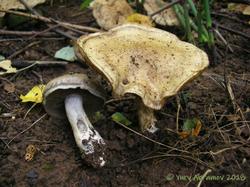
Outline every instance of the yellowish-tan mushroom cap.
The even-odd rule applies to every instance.
[[[183,85],[197,76],[209,65],[207,54],[193,45],[180,40],[173,34],[159,29],[130,24],[126,24],[115,28],[107,32],[93,34],[79,38],[77,42],[78,51],[85,59],[88,64],[103,74],[111,84],[114,96],[120,97],[127,93],[132,93],[141,97],[144,104],[153,109],[159,109],[164,105],[166,98],[176,94]]]

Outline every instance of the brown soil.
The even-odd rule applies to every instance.
[[[219,28],[221,33],[230,44],[233,49],[233,53],[227,50],[221,42],[217,46],[215,56],[217,61],[210,55],[211,65],[204,74],[188,85],[177,95],[180,101],[179,125],[182,125],[185,119],[195,117],[200,119],[203,125],[199,136],[183,140],[174,132],[176,127],[177,106],[176,97],[170,98],[163,109],[156,113],[158,120],[157,125],[160,129],[156,134],[144,134],[154,140],[186,152],[182,152],[161,146],[125,129],[111,120],[110,116],[115,112],[120,111],[133,122],[132,129],[140,131],[135,113],[137,107],[129,100],[112,102],[104,106],[101,112],[105,115],[105,119],[100,120],[94,124],[107,143],[107,156],[108,160],[106,166],[100,169],[95,169],[87,165],[81,158],[72,133],[70,126],[67,122],[57,121],[46,116],[29,129],[26,129],[45,113],[42,105],[38,104],[23,118],[33,104],[20,102],[19,95],[25,93],[36,84],[45,83],[58,76],[71,72],[84,72],[89,71],[85,64],[77,63],[71,63],[66,66],[52,66],[42,67],[36,66],[17,74],[6,75],[0,77],[0,186],[75,186],[86,187],[95,186],[134,187],[141,186],[145,187],[162,186],[196,186],[199,181],[197,176],[202,176],[209,168],[213,171],[207,175],[218,178],[204,180],[201,186],[250,186],[250,169],[249,165],[250,157],[249,139],[250,103],[250,52],[249,39]],[[47,16],[77,24],[96,26],[90,11],[83,11],[79,10],[80,1],[68,1],[61,4],[56,2],[54,6],[44,5],[38,8]],[[53,54],[60,48],[69,44],[70,40],[41,40],[37,38],[32,41],[42,41],[13,58],[15,59],[35,60],[40,59],[46,60],[53,59]],[[231,17],[242,21],[237,21],[220,16],[214,14],[214,20],[222,25],[250,35],[250,27],[242,22],[248,21],[245,16],[224,12]],[[7,57],[28,44],[24,41],[1,41],[0,46],[0,54]],[[17,27],[16,30],[42,30],[46,28],[44,24],[29,21]],[[31,144],[35,145],[37,151],[32,161],[26,162],[24,158],[26,147]],[[225,75],[229,79],[235,99],[233,103],[224,82]],[[219,13],[226,3],[216,3],[215,13]],[[192,176],[193,180],[189,181],[186,177],[178,180],[178,176]],[[3,113],[11,113],[15,118],[3,117]],[[16,36],[3,36],[0,39],[15,38]],[[232,105],[235,100],[236,106]],[[212,150],[215,154],[209,153]],[[222,180],[217,177],[224,177]]]

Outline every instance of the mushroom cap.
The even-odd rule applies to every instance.
[[[133,9],[130,6],[126,0],[95,0],[91,2],[91,7],[93,11],[93,15],[95,18],[97,22],[100,27],[106,29],[104,30],[108,30],[115,27],[115,26],[123,24],[126,20],[126,17],[133,13]]]
[[[77,93],[83,96],[83,105],[85,112],[86,110],[87,115],[91,115],[95,112],[99,110],[103,105],[105,96],[104,92],[100,86],[94,81],[90,79],[84,74],[70,74],[68,75],[64,75],[56,78],[50,81],[46,86],[44,92],[44,107],[47,113],[54,118],[63,119],[68,118],[66,117],[65,106],[64,101],[67,96],[73,93]]]
[[[114,28],[107,32],[91,34],[87,36],[80,37],[77,42],[77,46],[79,53],[89,65],[104,75],[104,76],[110,83],[112,87],[114,96],[120,97],[127,93],[132,93],[141,97],[144,104],[153,109],[161,109],[165,102],[166,98],[175,95],[183,85],[197,76],[209,65],[207,54],[192,44],[179,40],[175,35],[159,29],[147,27],[139,25],[127,24]]]

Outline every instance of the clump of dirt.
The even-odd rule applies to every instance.
[[[132,122],[131,129],[140,131],[136,114],[136,106],[133,100],[113,101],[104,106],[102,112],[105,117],[94,124],[98,131],[105,140],[108,148],[107,153],[108,162],[105,167],[98,169],[90,168],[81,158],[68,122],[64,121],[58,121],[47,116],[36,122],[45,112],[42,105],[38,104],[23,118],[33,104],[27,103],[20,103],[19,95],[25,93],[36,84],[45,83],[56,77],[67,73],[92,71],[87,66],[80,63],[71,63],[65,66],[52,66],[42,67],[36,66],[19,73],[0,77],[0,182],[0,186],[116,186],[141,186],[145,187],[158,186],[196,186],[205,172],[211,170],[203,182],[203,186],[250,186],[249,163],[250,156],[249,141],[250,103],[249,97],[250,87],[250,61],[249,39],[221,29],[220,32],[231,45],[233,52],[229,52],[223,44],[217,45],[217,55],[218,61],[211,66],[197,79],[188,85],[175,97],[170,98],[163,109],[156,113],[158,120],[157,125],[160,130],[154,134],[144,134],[140,136],[113,122],[110,117],[115,112],[121,112]],[[42,6],[45,15],[79,24],[96,25],[90,11],[79,11],[79,1],[72,1],[67,3]],[[40,40],[36,38],[39,43],[19,54],[15,59],[35,60],[40,59],[46,60],[52,59],[55,51],[68,44],[69,40]],[[202,123],[202,128],[198,137],[192,137],[182,140],[176,132],[176,125],[177,115],[180,128],[185,120],[194,117],[199,118]],[[0,50],[2,55],[9,56],[27,44],[26,40],[22,41],[12,41],[6,36],[0,36],[0,40],[7,40],[0,43]],[[222,16],[215,15],[214,20],[219,23],[250,35],[249,26]],[[37,151],[32,161],[28,162],[24,159],[26,147],[31,144],[35,145]],[[41,30],[47,28],[42,24],[36,24],[31,27],[21,27],[25,30]],[[14,90],[6,89],[8,84],[14,85]],[[220,5],[213,11],[218,12]],[[231,17],[242,18],[232,14]],[[10,117],[3,115],[8,113]],[[34,126],[28,128],[35,122]]]

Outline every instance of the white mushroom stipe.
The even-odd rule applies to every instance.
[[[88,118],[85,112],[82,104],[83,100],[82,96],[78,94],[71,94],[65,98],[65,108],[69,123],[70,123],[72,128],[76,143],[85,156],[92,155],[90,154],[96,155],[95,151],[100,147],[104,147],[105,143],[103,139],[100,135],[94,128]],[[96,161],[100,166],[104,166],[105,162],[103,157],[104,153],[97,153],[100,154]]]

